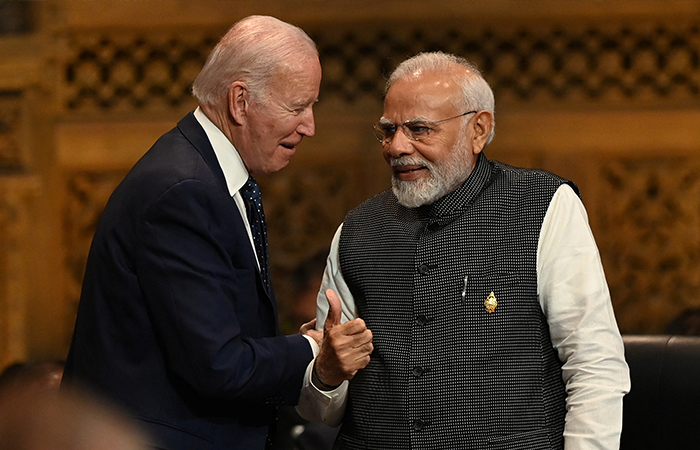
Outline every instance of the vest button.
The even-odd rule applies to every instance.
[[[428,322],[428,318],[424,315],[418,315],[416,319],[416,323],[421,326],[423,326],[427,324]]]
[[[424,374],[424,370],[422,367],[418,366],[413,368],[412,373],[415,377],[419,377]]]
[[[428,223],[427,226],[428,231],[433,231],[437,230],[440,226],[441,225],[437,222],[433,221]]]
[[[426,424],[423,420],[419,419],[417,419],[413,421],[412,427],[414,431],[421,431],[425,428]]]
[[[421,274],[425,274],[429,273],[430,269],[429,265],[422,263],[418,268],[419,273]]]

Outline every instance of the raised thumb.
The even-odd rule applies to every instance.
[[[331,289],[327,289],[325,293],[329,306],[328,313],[324,325],[324,330],[329,329],[336,325],[340,324],[342,310],[340,300],[337,294]]]

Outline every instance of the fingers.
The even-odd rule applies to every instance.
[[[317,380],[325,386],[337,386],[343,381],[353,378],[357,371],[367,366],[370,360],[370,355],[373,351],[372,334],[362,319],[357,319],[341,324],[342,305],[338,296],[332,289],[326,289],[325,294],[329,308],[324,325],[323,339],[319,355],[317,356],[314,368]]]
[[[341,325],[342,307],[339,296],[331,289],[328,289],[324,292],[329,305],[329,310],[324,325],[324,332],[326,332],[332,328]],[[351,335],[356,333],[360,333],[367,329],[363,320],[358,318],[348,322],[342,325],[344,327],[343,334]]]
[[[369,331],[363,319],[358,318],[351,321],[346,322],[338,326],[340,331],[342,329],[342,334],[350,336],[363,333],[365,331]]]
[[[357,347],[344,347],[340,349],[329,349],[326,347],[322,348],[321,352],[316,359],[315,366],[317,379],[326,386],[338,386],[345,380],[349,380],[353,378],[358,371],[366,367],[370,361],[370,355],[373,350],[373,344],[369,342]]]
[[[344,380],[352,379],[359,370],[365,368],[370,361],[370,356],[374,348],[372,342],[373,337],[371,331],[367,329],[363,320],[357,319],[331,328],[325,333],[320,352],[316,360],[317,376],[324,384],[334,386],[338,385]]]
[[[299,330],[299,334],[306,335],[312,338],[320,347],[323,337],[323,332],[315,329],[316,323],[316,319],[314,319],[302,325]]]
[[[340,300],[337,294],[331,289],[328,289],[324,292],[329,305],[329,309],[324,325],[324,332],[335,326],[340,325],[342,310]]]
[[[305,334],[310,330],[316,329],[315,328],[316,324],[316,320],[314,317],[314,319],[302,325],[299,330],[299,334]]]

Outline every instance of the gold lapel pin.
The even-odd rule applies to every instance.
[[[484,303],[485,308],[488,313],[493,313],[498,305],[494,292],[491,292],[487,298]]]

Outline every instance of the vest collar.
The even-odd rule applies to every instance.
[[[479,156],[474,169],[466,181],[451,193],[439,199],[432,204],[421,207],[422,213],[426,214],[430,224],[444,225],[452,221],[461,215],[466,208],[470,206],[488,183],[492,175],[491,164],[482,152]]]

